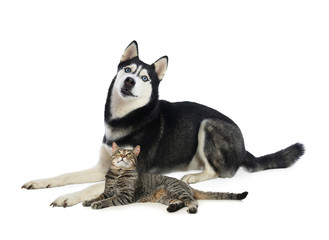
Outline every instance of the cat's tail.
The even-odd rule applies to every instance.
[[[284,149],[274,153],[263,156],[257,158],[251,154],[252,153],[247,152],[246,156],[243,162],[242,161],[242,166],[246,168],[248,171],[252,172],[269,169],[280,168],[286,168],[291,166],[292,165],[304,154],[305,150],[303,145],[299,143],[296,143]]]
[[[202,199],[213,200],[241,200],[246,198],[248,194],[248,192],[238,193],[237,195],[237,193],[211,192],[206,192],[194,189],[193,190],[193,197],[198,200],[204,200]]]

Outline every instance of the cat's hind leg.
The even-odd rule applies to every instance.
[[[194,200],[188,200],[190,201],[185,201],[184,203],[184,207],[185,205],[188,209],[187,210],[188,213],[193,214],[197,213],[198,207],[198,202]]]
[[[161,203],[168,206],[167,211],[170,212],[175,212],[179,210],[184,207],[185,207],[184,202],[172,196],[171,195],[165,188],[158,188],[160,189],[156,189],[154,192],[147,200],[151,202],[156,202]],[[145,202],[145,199],[143,199],[143,200],[139,202]]]
[[[179,210],[184,207],[185,207],[184,201],[183,203],[182,201],[177,199],[173,199],[172,201],[171,199],[169,206],[168,204],[168,208],[166,210],[169,212],[175,212]]]
[[[170,212],[175,212],[185,207],[188,207],[187,212],[191,214],[197,213],[198,205],[197,201],[191,198],[176,199],[169,196],[166,196],[161,199],[161,202],[167,205],[168,205],[167,211]]]
[[[175,212],[186,206],[185,205],[184,202],[178,199],[173,198],[169,196],[163,196],[163,197],[159,199],[159,203],[160,203],[164,204],[168,206],[166,210],[169,212]]]

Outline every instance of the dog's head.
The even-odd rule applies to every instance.
[[[144,106],[151,101],[158,98],[158,87],[167,69],[168,61],[168,57],[164,56],[159,59],[150,65],[145,63],[139,59],[138,52],[138,46],[136,41],[133,41],[125,50],[118,66],[118,71],[114,81],[112,92],[112,97],[115,98],[115,102],[116,106],[127,108],[125,111],[127,113]],[[120,117],[123,114],[118,114],[117,118]]]

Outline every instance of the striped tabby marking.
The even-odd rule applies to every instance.
[[[215,199],[219,200],[223,199],[238,200],[244,199],[248,193],[246,192],[239,194],[234,193],[208,192],[200,191],[193,188],[184,182],[177,179],[160,175],[150,174],[138,174],[137,167],[138,156],[140,152],[140,146],[137,146],[133,149],[122,149],[117,146],[116,143],[112,143],[112,149],[108,149],[113,153],[111,159],[111,164],[106,177],[105,188],[103,193],[96,198],[83,203],[83,206],[90,206],[94,209],[99,209],[114,206],[125,205],[136,202],[155,202],[167,205],[167,212],[173,212],[177,211],[187,206],[187,212],[192,214],[197,213],[198,207],[197,199]]]

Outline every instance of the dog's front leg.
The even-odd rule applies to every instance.
[[[54,187],[62,186],[72,184],[86,183],[93,182],[101,181],[105,179],[105,174],[100,168],[97,164],[96,166],[86,170],[69,173],[64,174],[51,178],[35,180],[30,181],[26,183],[22,186],[22,188],[31,189],[38,189]]]
[[[105,182],[97,184],[96,184],[89,187],[80,191],[60,196],[50,204],[50,206],[57,207],[69,207],[85,201],[88,200],[93,199],[100,195],[104,190],[105,186]]]
[[[87,183],[101,181],[105,179],[105,175],[108,169],[110,161],[110,157],[109,153],[105,150],[105,145],[102,145],[100,151],[100,156],[99,161],[97,165],[89,169],[81,171],[63,174],[56,177],[44,179],[34,180],[28,182],[23,185],[22,188],[31,189],[37,189],[55,187],[71,184]]]

